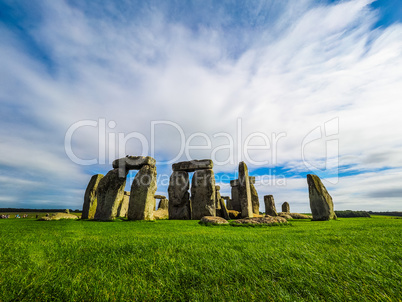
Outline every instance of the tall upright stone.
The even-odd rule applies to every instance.
[[[154,195],[155,199],[159,199],[158,207],[158,211],[159,209],[168,210],[168,200],[165,196],[159,195]]]
[[[116,218],[117,216],[118,209],[122,200],[124,197],[124,189],[126,182],[126,174],[118,170],[121,170],[117,168],[108,172],[99,182],[98,189],[97,188],[98,196],[98,202],[97,207],[94,218],[96,220],[111,220]]]
[[[155,206],[156,201],[154,196],[157,189],[157,175],[156,166],[144,165],[139,171],[136,175],[133,181],[130,194],[129,206],[127,215],[129,220],[154,220],[153,214]]]
[[[124,196],[118,208],[117,215],[117,217],[126,217],[127,215],[129,204],[130,192],[126,192],[125,190],[124,195]]]
[[[253,214],[259,215],[259,210],[260,206],[258,194],[256,189],[253,183],[251,181],[250,183],[250,188],[251,196],[252,206]]]
[[[265,210],[265,214],[270,216],[274,216],[274,217],[278,216],[276,209],[276,208],[273,195],[266,195],[264,196]]]
[[[227,210],[233,209],[231,207],[231,200],[229,196],[221,196],[224,200]]]
[[[221,197],[220,190],[220,186],[215,186],[215,196],[216,206],[216,210],[220,210],[221,208],[220,201]]]
[[[241,208],[239,196],[239,187],[238,182],[230,181],[231,189],[231,197],[230,208],[227,209],[232,210],[234,210],[240,212],[241,212]]]
[[[241,208],[241,214],[242,218],[246,218],[253,217],[253,210],[251,197],[250,182],[248,173],[248,169],[245,163],[240,161],[239,166],[239,197]]]
[[[290,206],[288,202],[284,202],[282,205],[282,212],[285,213],[290,213]]]
[[[170,178],[168,190],[169,199],[168,208],[169,215],[169,219],[182,220],[186,220],[191,219],[191,209],[189,189],[189,177],[188,172],[182,171],[173,171],[173,172]]]
[[[308,174],[307,179],[309,190],[310,207],[312,212],[312,216],[313,216],[312,220],[324,220],[337,219],[336,215],[334,211],[334,207],[332,198],[327,191],[325,187],[318,176],[310,174]]]
[[[215,178],[214,173],[212,169],[206,169],[204,170],[198,170],[194,173],[192,181],[191,192],[192,211],[191,216],[192,219],[198,220],[205,216],[216,216],[215,185]]]
[[[98,198],[97,190],[100,180],[105,176],[101,174],[97,174],[92,176],[89,182],[85,192],[82,213],[82,219],[92,219],[94,218],[97,206],[97,196]]]

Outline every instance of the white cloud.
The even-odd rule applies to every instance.
[[[225,132],[230,133],[237,144],[237,119],[241,118],[243,140],[254,131],[265,133],[271,138],[272,133],[287,133],[277,144],[277,165],[290,167],[297,171],[307,170],[301,160],[302,141],[310,131],[334,118],[339,118],[339,152],[341,165],[353,165],[354,170],[367,171],[384,167],[401,168],[401,145],[397,142],[402,124],[399,116],[402,74],[402,26],[397,24],[384,29],[371,29],[378,15],[366,6],[371,1],[343,1],[336,4],[315,6],[311,1],[277,4],[272,14],[274,22],[261,22],[270,1],[261,1],[260,6],[249,14],[263,26],[239,28],[230,35],[223,25],[230,23],[226,12],[214,11],[214,18],[195,30],[183,21],[170,19],[163,11],[152,8],[141,17],[129,18],[120,13],[110,18],[97,18],[63,2],[50,2],[42,6],[42,20],[27,32],[46,56],[35,55],[7,26],[1,25],[2,40],[0,50],[2,87],[0,95],[3,108],[14,108],[18,122],[10,118],[2,120],[0,163],[12,169],[19,169],[53,178],[60,187],[67,180],[71,189],[77,189],[71,203],[78,208],[86,183],[76,184],[87,177],[88,167],[79,167],[70,161],[64,151],[64,136],[69,126],[81,120],[105,118],[117,122],[116,128],[107,130],[107,134],[117,132],[127,133],[138,132],[150,138],[151,120],[169,120],[179,125],[187,137],[196,132],[204,132],[211,138],[213,147],[228,143],[226,139],[213,138],[214,133]],[[173,158],[179,152],[180,136],[173,128],[159,127],[156,138],[156,158]],[[78,156],[89,159],[98,156],[98,132],[94,127],[76,131],[73,148]],[[278,191],[278,200],[287,197],[303,204],[306,198],[299,180],[289,179],[289,185]],[[342,191],[343,179],[335,190],[362,203],[365,182],[356,181],[367,176],[360,174],[352,177],[356,182],[355,191]],[[325,138],[308,145],[306,156],[314,163],[325,157]],[[235,163],[215,167],[215,171],[235,171],[239,152],[234,148]],[[254,160],[272,160],[272,148],[268,151],[251,153]],[[131,139],[127,153],[138,154],[141,150],[139,142]],[[207,151],[190,153],[196,157],[211,157]],[[394,207],[394,198],[385,198],[384,204]],[[260,187],[261,195],[270,192],[270,187]],[[160,167],[167,174],[169,167]],[[251,170],[257,167],[249,163]]]

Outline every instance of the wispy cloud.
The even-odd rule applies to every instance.
[[[64,150],[64,136],[70,126],[80,120],[97,120],[116,121],[116,128],[106,127],[106,133],[142,133],[150,142],[151,120],[169,120],[179,125],[187,137],[196,132],[202,132],[212,139],[212,148],[227,143],[227,138],[213,136],[224,131],[236,139],[238,118],[242,123],[242,141],[253,132],[287,134],[277,144],[274,163],[272,150],[250,152],[254,160],[269,160],[268,166],[290,167],[297,176],[300,171],[308,172],[301,156],[303,139],[314,129],[335,118],[339,118],[339,163],[360,172],[351,178],[357,185],[349,190],[347,176],[332,188],[338,200],[359,200],[356,207],[365,208],[364,198],[367,173],[384,168],[399,169],[402,165],[402,145],[398,140],[402,123],[399,114],[402,95],[402,26],[398,22],[384,28],[375,28],[379,13],[368,6],[372,1],[345,1],[318,5],[312,1],[261,1],[240,6],[217,4],[213,1],[183,5],[170,2],[128,2],[118,6],[112,3],[103,6],[87,2],[40,2],[33,11],[29,4],[18,8],[27,15],[22,18],[0,23],[0,68],[1,136],[0,163],[3,167],[0,182],[1,189],[35,206],[37,201],[53,203],[55,199],[27,184],[21,195],[7,191],[7,183],[39,180],[52,186],[52,194],[60,193],[56,202],[74,208],[79,207],[90,173],[107,172],[108,165],[82,167],[71,162]],[[119,151],[117,144],[107,141],[99,147],[97,127],[87,127],[78,130],[73,137],[74,152],[81,158],[97,158],[100,148]],[[180,136],[175,129],[162,124],[155,133],[156,158],[172,159],[179,152]],[[308,208],[305,179],[290,178],[285,188],[259,187],[260,195],[274,191],[291,196],[301,204],[304,211]],[[319,163],[326,155],[326,137],[308,144],[304,154],[309,161]],[[141,153],[141,145],[133,138],[122,153],[135,154]],[[385,174],[372,174],[369,178],[378,181],[377,192],[394,188],[382,183]],[[370,205],[369,209],[389,207],[395,208],[398,201],[385,195],[382,205]],[[236,170],[237,162],[215,167],[216,172]],[[211,157],[211,151],[194,150],[190,155],[195,158]],[[169,174],[170,166],[158,166],[158,171]],[[228,157],[227,149],[218,154],[223,158]],[[161,185],[157,191],[162,193],[167,188]],[[235,147],[234,157],[241,158]],[[252,172],[257,167],[249,163]]]

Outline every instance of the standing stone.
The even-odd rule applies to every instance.
[[[232,181],[231,184],[231,195],[230,210],[234,210],[236,211],[241,212],[241,208],[239,196],[239,187],[237,184],[236,186],[232,186]]]
[[[227,210],[232,209],[230,208],[231,204],[231,201],[229,196],[221,196],[222,199],[223,197]]]
[[[324,220],[337,219],[336,215],[334,211],[334,207],[332,198],[327,191],[325,187],[318,176],[310,174],[308,174],[307,179],[309,190],[310,207],[312,212],[313,218],[312,220]]]
[[[117,218],[117,212],[121,202],[124,197],[124,189],[126,182],[126,175],[123,177],[121,177],[121,170],[116,168],[108,172],[105,177],[102,178],[99,183],[97,193],[98,191],[98,202],[96,212],[94,218],[96,220],[111,220]]]
[[[214,173],[212,169],[207,169],[205,170],[199,170],[195,172],[193,176],[191,190],[192,212],[191,219],[198,220],[205,216],[216,216],[215,186],[215,180]]]
[[[165,198],[160,198],[160,200],[158,204],[158,211],[159,209],[168,210],[168,200],[167,198],[163,196]]]
[[[251,198],[250,182],[249,178],[248,171],[246,164],[244,162],[240,162],[239,165],[239,197],[241,208],[241,212],[242,218],[249,218],[253,217],[253,210]]]
[[[154,220],[153,213],[156,202],[154,196],[157,189],[157,172],[155,166],[144,165],[139,171],[136,175],[133,181],[131,188],[129,204],[128,213],[128,220]]]
[[[127,215],[129,204],[130,192],[126,192],[125,190],[124,195],[124,196],[119,206],[117,214],[117,217],[126,217]]]
[[[220,186],[215,186],[215,196],[216,206],[216,210],[220,210],[221,208],[220,201],[221,197],[220,190]]]
[[[222,197],[220,200],[220,217],[224,218],[224,219],[228,220],[230,219],[228,211],[225,205],[224,200]]]
[[[168,190],[169,199],[168,208],[169,215],[169,219],[184,220],[191,219],[191,206],[189,196],[189,176],[187,172],[181,171],[173,171],[173,172],[170,178]]]
[[[82,219],[92,219],[94,218],[97,206],[97,189],[100,181],[104,176],[101,174],[97,174],[92,176],[85,192],[82,213]]]
[[[290,206],[288,202],[284,202],[282,205],[282,212],[285,213],[290,213]]]
[[[252,206],[253,214],[259,215],[259,210],[260,206],[258,194],[256,189],[253,183],[252,184],[250,180],[250,188],[251,196]]]
[[[278,216],[276,209],[276,208],[273,195],[266,195],[265,197],[264,195],[265,210],[265,214],[270,216],[274,216],[274,217]]]

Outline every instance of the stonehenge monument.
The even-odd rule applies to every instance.
[[[258,194],[255,187],[255,177],[249,176],[247,166],[243,161],[238,164],[238,179],[230,180],[231,190],[231,196],[221,196],[220,187],[215,184],[215,177],[212,160],[206,159],[175,163],[171,166],[173,171],[170,177],[168,189],[169,199],[162,195],[155,195],[157,188],[157,172],[155,159],[151,157],[133,156],[128,156],[113,161],[113,168],[105,176],[98,174],[92,176],[85,191],[82,213],[82,219],[91,219],[104,221],[126,216],[128,220],[179,219],[184,220],[192,219],[198,220],[206,216],[228,219],[234,219],[260,217]],[[336,219],[332,198],[317,175],[307,174],[307,180],[309,191],[310,205],[314,220],[323,220]],[[289,202],[282,203],[282,212],[277,213],[273,195],[264,195],[265,211],[266,216],[281,216],[287,219],[308,219],[310,216],[290,212]],[[128,172],[133,169],[138,171],[132,183],[130,192],[124,192]],[[191,185],[189,173],[194,172]],[[156,212],[156,199],[160,200]]]
[[[337,218],[334,209],[332,198],[327,191],[325,187],[318,176],[310,174],[308,174],[307,179],[309,191],[310,206],[313,217],[312,221],[313,220],[317,221],[335,219]]]

